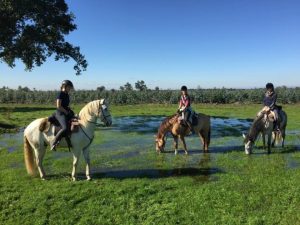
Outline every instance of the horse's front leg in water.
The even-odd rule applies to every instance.
[[[185,140],[183,136],[180,136],[181,141],[182,141],[185,152],[185,154],[189,154],[188,153]]]
[[[267,141],[268,147],[268,155],[271,151],[271,144],[272,134],[268,134],[268,143]]]
[[[72,180],[75,181],[76,181],[77,177],[76,176],[76,171],[78,164],[80,156],[80,150],[76,149],[74,149],[73,152],[73,163],[72,176]]]
[[[174,141],[174,146],[175,156],[178,152],[178,136],[173,135]]]
[[[263,149],[267,148],[266,147],[265,140],[265,133],[263,132],[261,133],[263,144]]]

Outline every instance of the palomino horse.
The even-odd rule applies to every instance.
[[[243,134],[245,146],[245,153],[247,154],[251,154],[252,152],[253,147],[257,139],[259,134],[261,133],[263,142],[263,146],[265,149],[265,138],[266,134],[268,138],[267,140],[268,148],[268,153],[270,153],[271,148],[271,144],[274,148],[275,140],[277,144],[281,139],[281,146],[284,147],[285,136],[285,132],[287,124],[287,114],[282,110],[280,110],[279,113],[280,125],[279,130],[281,131],[274,131],[274,118],[272,114],[270,113],[266,113],[262,114],[256,118],[254,120],[248,134],[246,135]],[[272,138],[273,136],[273,140],[272,142]]]
[[[110,113],[104,99],[100,100],[96,100],[89,103],[83,107],[79,114],[79,119],[80,128],[78,132],[72,134],[70,139],[72,144],[73,162],[72,179],[76,181],[76,169],[82,150],[86,163],[86,174],[87,180],[90,180],[90,164],[89,147],[93,140],[97,117],[107,126],[111,126],[112,122]],[[24,149],[25,163],[28,174],[33,175],[35,172],[35,161],[41,178],[45,180],[45,174],[42,163],[46,150],[46,146],[53,142],[54,138],[54,134],[55,126],[49,123],[47,118],[41,118],[35,120],[28,125],[24,132]],[[68,146],[64,137],[58,146]]]
[[[184,150],[185,150],[185,154],[188,154],[186,145],[184,137],[189,134],[190,130],[187,126],[183,126],[180,122],[179,120],[180,114],[176,114],[171,116],[164,119],[161,124],[158,130],[158,132],[156,138],[156,151],[159,153],[164,150],[165,144],[166,142],[165,137],[166,139],[166,135],[169,131],[171,133],[174,139],[174,144],[175,154],[179,153],[178,152],[178,138],[180,138],[183,144]],[[197,125],[193,126],[193,130],[194,130],[196,134],[198,134],[202,142],[203,146],[203,150],[208,153],[208,149],[210,142],[210,136],[211,132],[210,121],[210,117],[204,114],[200,114],[195,115],[197,116]]]

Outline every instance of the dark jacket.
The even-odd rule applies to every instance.
[[[276,106],[277,95],[274,91],[272,95],[268,95],[266,92],[266,94],[263,101],[265,107],[266,106],[270,107],[271,110],[273,110]]]

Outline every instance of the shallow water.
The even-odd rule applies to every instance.
[[[216,174],[224,172],[216,164],[216,159],[220,153],[231,151],[239,151],[244,152],[242,133],[247,132],[252,121],[232,118],[211,118],[212,130],[212,136],[209,154],[204,154],[202,150],[202,145],[198,136],[194,135],[186,137],[187,146],[189,151],[189,155],[185,155],[181,144],[179,141],[179,153],[176,157],[174,154],[172,137],[168,136],[165,152],[159,155],[155,151],[155,135],[163,117],[155,116],[135,117],[120,117],[114,118],[112,127],[108,128],[104,127],[100,127],[96,129],[94,142],[91,146],[91,158],[97,160],[93,167],[93,174],[97,177],[109,177],[121,179],[133,177],[164,178],[176,176],[191,176],[197,182],[201,182],[212,181],[216,179]],[[10,133],[0,135],[0,151],[7,151],[9,152],[22,151],[23,139],[23,131],[14,134]],[[295,151],[300,150],[300,131],[288,131],[286,145]],[[65,150],[59,150],[53,153],[51,159],[62,160],[69,157],[71,162],[71,155]],[[286,159],[288,169],[300,167],[299,161],[289,157],[288,154],[284,154]],[[266,154],[266,152],[260,148],[256,148],[253,153]],[[262,143],[260,139],[255,145],[261,147]],[[277,148],[272,151],[277,152],[283,151],[281,148]],[[19,167],[20,165],[13,164],[12,167]],[[51,171],[50,167],[47,171]]]
[[[149,133],[156,133],[159,126],[164,117],[158,116],[140,117],[142,116],[132,116],[130,117],[118,117],[114,118],[113,123],[111,130],[125,132]],[[242,133],[247,131],[251,123],[252,122],[246,119],[224,118],[211,118],[212,137],[229,136],[240,136]]]

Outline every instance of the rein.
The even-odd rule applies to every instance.
[[[83,150],[87,149],[91,144],[94,138],[94,135],[92,138],[90,137],[89,136],[84,130],[80,124],[79,125],[80,129],[82,130],[85,135],[89,140],[89,141],[88,145],[83,148]],[[103,112],[103,109],[100,103],[99,104],[98,116],[99,115],[101,110],[101,114],[104,118],[106,122],[107,121],[107,117],[109,117],[112,115],[105,116]],[[94,122],[95,121],[87,120],[87,122],[97,125],[101,125],[101,123],[97,123],[97,118],[96,121]]]
[[[84,130],[80,124],[79,126],[85,135],[89,140],[89,141],[88,145],[83,148],[83,150],[87,149],[91,144],[94,138],[94,135],[91,139],[86,132]]]

